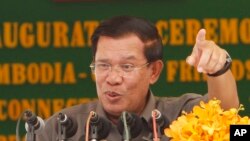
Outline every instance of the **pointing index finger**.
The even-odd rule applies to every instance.
[[[196,39],[196,42],[202,41],[206,40],[205,34],[206,36],[206,30],[204,29],[202,29],[198,31],[200,32],[197,33]]]

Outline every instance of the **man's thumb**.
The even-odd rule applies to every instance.
[[[194,66],[195,64],[195,59],[194,55],[191,55],[187,57],[186,60],[186,61],[189,65]]]

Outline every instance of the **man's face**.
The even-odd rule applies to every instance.
[[[125,65],[142,66],[147,63],[147,61],[144,55],[144,45],[142,41],[136,36],[132,34],[121,38],[115,39],[110,37],[102,36],[100,38],[97,45],[97,51],[95,57],[95,64],[108,64],[112,66],[111,71],[99,72],[96,71],[96,84],[98,96],[106,112],[114,116],[119,116],[124,111],[139,113],[142,112],[145,105],[147,93],[149,88],[150,80],[151,79],[150,75],[152,71],[150,66],[148,65],[132,71],[124,73],[120,67]]]

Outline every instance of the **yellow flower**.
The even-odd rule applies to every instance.
[[[220,101],[216,99],[214,99],[205,104],[202,100],[199,106],[194,106],[193,110],[189,113],[183,112],[181,116],[176,119],[178,120],[173,121],[169,127],[164,130],[166,136],[170,137],[172,141],[198,141],[196,140],[203,141],[228,141],[230,136],[229,132],[230,130],[230,124],[250,124],[250,120],[249,117],[245,116],[246,117],[242,117],[237,113],[241,110],[245,110],[244,109],[243,105],[240,105],[239,109],[237,109],[233,108],[226,111],[223,110],[220,106]]]

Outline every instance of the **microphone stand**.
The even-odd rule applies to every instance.
[[[66,139],[66,128],[63,123],[65,121],[61,121],[65,119],[64,118],[62,114],[60,113],[58,116],[57,121],[58,119],[58,137],[59,141],[66,141],[67,137]]]
[[[122,141],[130,141],[131,139],[130,127],[129,126],[127,127],[128,131],[127,136],[125,132],[123,132],[123,138],[124,140]]]
[[[143,140],[146,141],[160,141],[164,132],[162,128],[167,125],[169,125],[169,121],[161,114],[161,112],[156,109],[154,110],[153,110],[156,117],[155,118],[157,126],[157,138],[154,137],[153,132],[152,134],[153,130],[154,130],[153,127],[151,127],[152,132],[150,132],[148,136],[146,138],[144,135]],[[153,126],[154,125],[150,125],[148,126]],[[152,115],[153,117],[153,113],[152,111]],[[153,120],[153,118],[150,119]]]
[[[89,136],[88,140],[93,141],[97,141],[105,139],[108,135],[111,128],[111,123],[107,120],[106,120],[100,116],[96,115],[98,114],[92,111],[91,113],[92,113],[90,120],[89,128],[90,128]]]
[[[127,112],[123,112],[122,115],[122,120],[124,125],[123,136],[124,141],[129,141],[131,138],[131,133],[130,129],[131,129],[130,125],[127,124],[131,124],[133,119],[131,118],[133,117],[128,117],[127,114]]]
[[[92,114],[92,116],[90,120],[90,137],[89,137],[91,141],[97,141],[98,139],[98,124],[100,124],[100,120],[98,116],[94,111]]]
[[[118,130],[119,132],[122,136],[122,141],[129,141],[133,139],[134,138],[135,138],[141,133],[143,125],[142,120],[140,117],[133,113],[129,113],[125,111],[123,111],[121,116],[117,125]]]
[[[90,126],[91,131],[90,132],[91,137],[90,135],[90,137],[91,141],[97,141],[98,137],[98,130],[97,125],[94,124]]]
[[[29,124],[28,127],[29,125],[29,131],[27,131],[27,141],[35,141],[36,140],[34,130],[34,126],[33,126]]]
[[[24,114],[24,119],[26,120],[27,126],[27,137],[26,135],[27,141],[34,141],[36,140],[35,131],[35,125],[31,123],[35,122],[34,121],[34,115],[31,115],[33,114],[29,111],[26,111]]]

